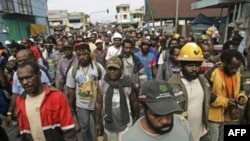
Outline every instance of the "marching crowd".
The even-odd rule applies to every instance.
[[[22,141],[77,141],[77,133],[81,133],[81,139],[85,141],[95,141],[99,140],[110,141],[146,140],[151,141],[176,140],[187,141],[223,141],[224,124],[250,124],[248,93],[243,86],[241,72],[250,70],[250,53],[247,47],[242,46],[244,39],[236,28],[230,40],[224,43],[221,52],[214,52],[209,35],[196,39],[192,36],[183,37],[178,34],[166,34],[156,31],[139,30],[133,28],[125,30],[114,29],[106,31],[93,30],[75,34],[57,32],[46,37],[40,36],[24,39],[20,41],[6,41],[0,44],[0,113],[6,117],[0,124],[5,124],[9,127],[13,125],[13,121],[18,123],[19,135]],[[0,127],[0,138],[8,141],[8,137],[4,130]]]

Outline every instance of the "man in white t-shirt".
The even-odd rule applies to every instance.
[[[94,110],[94,105],[96,100],[96,96],[99,91],[99,85],[98,81],[103,78],[103,77],[106,72],[102,66],[102,65],[92,60],[91,55],[91,51],[88,43],[81,43],[77,45],[76,44],[75,49],[76,53],[78,57],[78,64],[75,65],[70,68],[67,74],[66,83],[66,85],[68,89],[69,101],[71,105],[72,109],[76,111],[76,116],[78,117],[78,121],[81,127],[81,131],[82,137],[84,141],[94,141],[96,137],[91,131],[90,124],[91,113],[92,114]]]
[[[115,32],[112,38],[113,40],[113,45],[109,47],[108,46],[107,53],[107,54],[105,58],[107,61],[110,57],[114,56],[118,56],[121,52],[122,48],[121,44],[122,40],[122,36],[121,34],[116,32],[116,34]]]

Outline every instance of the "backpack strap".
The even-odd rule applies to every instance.
[[[79,67],[79,63],[78,63],[74,65],[72,69],[72,75],[75,80],[77,70]]]
[[[97,69],[98,75],[98,79],[99,81],[102,77],[102,73],[101,69],[99,65],[95,60],[94,63]],[[79,67],[79,63],[78,63],[74,65],[72,71],[72,75],[75,80],[77,70]]]
[[[98,80],[101,80],[102,76],[102,72],[100,67],[98,63],[95,61],[94,62],[98,72]]]

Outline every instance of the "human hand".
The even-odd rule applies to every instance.
[[[7,127],[11,127],[12,125],[12,117],[7,115],[5,121]]]
[[[101,124],[97,123],[95,124],[96,136],[98,136],[102,135],[100,125]]]
[[[229,97],[228,104],[229,105],[236,105],[236,101],[234,99],[230,98]]]

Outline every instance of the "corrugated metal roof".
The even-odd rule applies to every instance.
[[[146,10],[145,15],[145,20],[152,20],[152,16],[155,20],[165,19],[163,20],[171,19],[175,19],[176,13],[176,1],[178,0],[145,0],[146,4],[145,6]],[[196,17],[200,12],[208,17],[216,17],[223,16],[227,15],[227,8],[222,8],[224,9],[218,8],[203,9],[191,10],[191,3],[192,3],[198,0],[179,0],[179,14],[178,18],[181,19],[188,19]],[[148,1],[148,6],[147,4]],[[222,12],[222,16],[221,14]]]

